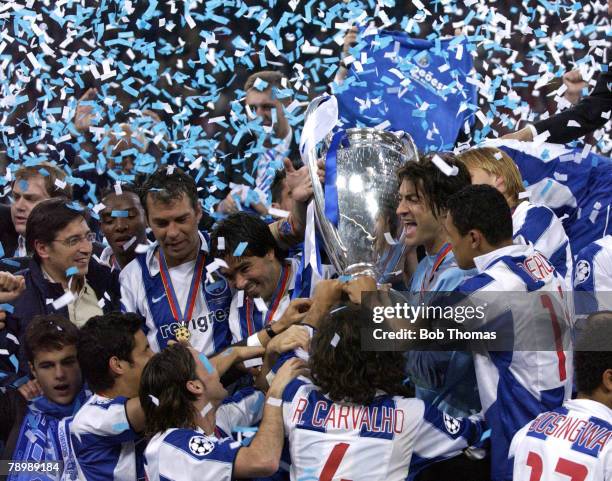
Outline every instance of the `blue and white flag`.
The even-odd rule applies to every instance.
[[[612,198],[612,159],[590,152],[588,148],[578,149],[556,144],[529,142],[522,142],[515,140],[495,140],[486,144],[500,148],[513,159],[520,172],[531,202],[549,207],[561,220],[571,245],[572,253],[577,254],[586,246],[612,232],[610,221]]]

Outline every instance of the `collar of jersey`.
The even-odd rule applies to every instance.
[[[152,277],[156,276],[160,270],[159,264],[157,256],[154,255],[159,245],[157,241],[151,244],[146,252],[146,262],[149,273]],[[201,232],[198,232],[201,242],[201,250],[205,252],[209,252],[208,246],[206,240],[204,236]]]
[[[502,257],[510,257],[525,256],[531,254],[534,248],[530,245],[522,245],[514,244],[512,245],[500,248],[488,253],[474,258],[475,266],[479,273],[483,272],[497,260]]]
[[[564,407],[571,409],[575,409],[579,411],[587,413],[591,416],[594,416],[607,422],[612,424],[612,410],[600,402],[589,399],[573,399],[565,402]]]

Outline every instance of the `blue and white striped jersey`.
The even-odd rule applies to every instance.
[[[612,410],[603,404],[589,399],[575,399],[566,401],[562,407],[542,414],[522,428],[515,436],[512,442],[509,455],[514,466],[513,481],[533,479],[540,481],[612,481]]]
[[[590,244],[579,252],[576,258],[574,284],[576,313],[584,315],[603,310],[612,310],[612,235],[608,235]]]
[[[157,353],[166,346],[169,341],[175,339],[174,335],[180,324],[172,314],[160,270],[160,263],[157,255],[158,245],[156,241],[145,253],[138,254],[136,258],[125,267],[120,274],[122,311],[127,312],[136,312],[145,318],[143,330],[147,337],[152,350]],[[232,294],[229,284],[218,272],[214,272],[214,279],[209,277],[206,267],[215,261],[208,253],[208,236],[201,232],[201,249],[206,257],[192,314],[186,324],[191,334],[190,343],[196,350],[210,356],[228,346],[230,342],[230,336],[228,320]],[[168,269],[170,279],[180,307],[184,313],[187,309],[190,289],[197,265],[195,260]]]
[[[494,329],[512,340],[515,349],[506,351],[474,351],[474,361],[480,397],[485,419],[491,428],[492,476],[493,481],[506,479],[512,468],[507,461],[508,451],[512,438],[519,429],[542,412],[559,407],[571,395],[572,381],[571,321],[568,312],[566,299],[562,292],[564,281],[544,256],[529,246],[514,244],[474,258],[478,274],[461,284],[456,290],[469,296],[472,303],[487,304],[486,316],[466,319],[463,326],[469,331]],[[548,345],[552,348],[547,351],[517,350],[531,343],[540,346]],[[525,305],[517,305],[517,300],[524,300]],[[564,307],[557,312],[554,307]]]
[[[232,337],[232,344],[236,343],[263,329],[265,325],[279,320],[283,315],[288,307],[291,300],[305,293],[298,293],[295,288],[296,280],[299,273],[301,258],[294,257],[285,260],[277,288],[268,304],[265,312],[261,311],[254,299],[249,298],[244,291],[236,291],[232,299],[229,318],[229,326]],[[312,290],[319,279],[329,279],[335,271],[331,265],[321,265],[322,276],[313,276],[313,270],[304,271],[302,275],[310,275],[308,286]]]
[[[231,481],[234,461],[242,444],[229,437],[220,439],[215,435],[208,436],[200,429],[179,429],[173,428],[157,434],[151,438],[145,451],[146,464],[145,468],[148,481],[167,481],[190,480],[213,479],[217,481]]]
[[[460,454],[463,449],[480,442],[484,428],[484,422],[476,417],[457,419],[443,413],[418,399],[384,395],[378,396],[370,405],[359,405],[333,402],[313,384],[304,378],[300,377],[288,383],[283,396],[283,414],[285,431],[289,441],[291,460],[290,480],[315,479],[326,481],[345,479],[356,481],[403,481],[431,463]]]
[[[548,259],[555,269],[564,279],[566,284],[565,291],[570,292],[573,284],[572,253],[568,238],[561,222],[552,210],[543,205],[538,205],[524,200],[516,206],[512,216],[513,226],[513,238],[515,243],[526,244],[532,243],[535,249],[543,254]]]
[[[237,428],[253,426],[261,420],[265,398],[262,392],[247,387],[230,397],[216,411],[216,427],[214,435],[207,435],[200,429],[170,429],[155,435],[149,442],[145,451],[145,470],[148,481],[198,481],[203,479],[203,472],[206,478],[218,481],[231,480],[234,460],[242,444],[231,437],[231,433]]]
[[[75,415],[72,422],[70,435],[80,479],[88,481],[131,481],[144,479],[143,459],[144,441],[141,436],[133,430],[129,424],[126,412],[127,397],[119,397],[110,399],[94,394]]]

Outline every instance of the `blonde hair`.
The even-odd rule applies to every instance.
[[[513,160],[502,150],[492,147],[478,147],[466,151],[458,155],[458,159],[469,169],[476,168],[482,169],[488,173],[503,178],[506,190],[505,195],[517,201],[520,193],[525,191],[521,175]]]

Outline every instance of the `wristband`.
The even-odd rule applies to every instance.
[[[255,334],[253,334],[247,338],[247,346],[252,347],[263,347],[259,338],[256,332]]]
[[[265,326],[264,329],[269,337],[270,337],[270,339],[276,336],[277,335],[272,328],[269,324]]]
[[[268,397],[266,401],[266,404],[268,404],[274,407],[281,407],[283,403],[283,400],[278,398],[272,397]]]

